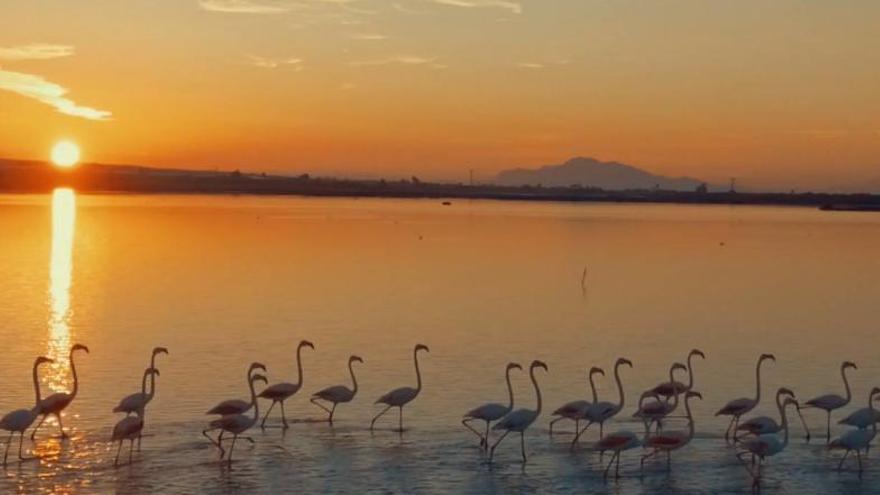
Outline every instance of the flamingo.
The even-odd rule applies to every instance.
[[[761,435],[778,433],[783,429],[774,419],[767,416],[759,416],[748,420],[737,427],[737,430],[753,435]],[[776,394],[776,404],[781,418],[783,414],[783,404],[782,399],[787,396],[796,399],[794,392],[785,387],[780,387]],[[806,438],[808,442],[810,438],[809,433],[799,407],[798,406],[797,411],[805,430],[807,434]]]
[[[705,354],[698,349],[692,349],[689,353],[687,359],[687,368],[689,377],[687,385],[679,381],[675,381],[660,383],[650,390],[668,401],[674,394],[676,390],[681,394],[684,394],[688,391],[692,390],[694,385],[693,366],[692,361],[693,357],[698,356],[703,359],[705,359]]]
[[[26,430],[32,425],[39,413],[41,400],[40,385],[38,375],[38,368],[41,363],[54,363],[54,360],[40,356],[34,362],[32,371],[35,396],[35,406],[31,409],[18,409],[4,415],[0,421],[0,429],[9,431],[9,435],[3,461],[3,466],[6,466],[9,449],[12,441],[12,437],[14,433],[19,433],[20,440],[18,456],[20,460],[26,460],[22,453],[23,436]]]
[[[62,439],[69,436],[64,432],[61,415],[61,412],[72,403],[76,396],[78,391],[78,378],[74,362],[74,355],[75,351],[82,350],[89,354],[89,348],[80,344],[75,344],[71,349],[69,353],[69,360],[74,382],[72,391],[69,393],[64,392],[54,393],[42,400],[40,404],[40,410],[41,418],[31,435],[32,441],[40,427],[49,415],[55,415],[58,421]]]
[[[119,457],[123,442],[126,440],[130,440],[130,447],[128,464],[131,464],[135,438],[139,440],[144,426],[144,418],[138,414],[134,416],[126,416],[116,423],[113,430],[111,438],[111,442],[119,442],[119,445],[114,462],[114,467],[118,466]]]
[[[622,384],[619,373],[620,366],[626,365],[631,368],[634,366],[630,360],[621,357],[617,359],[614,368],[614,374],[619,396],[619,402],[615,404],[606,401],[594,403],[585,413],[584,417],[588,420],[588,423],[583,429],[577,433],[572,441],[570,448],[574,449],[581,435],[594,423],[598,423],[600,427],[600,439],[603,435],[604,423],[616,415],[623,409],[625,402],[624,390]]]
[[[715,414],[715,416],[724,415],[731,416],[731,421],[725,433],[725,441],[729,440],[730,431],[734,431],[734,442],[736,439],[736,428],[738,425],[740,417],[748,413],[758,405],[761,397],[761,379],[760,372],[762,363],[766,360],[770,360],[775,362],[775,357],[771,354],[762,354],[759,358],[756,365],[756,396],[754,399],[748,398],[741,398],[733,400],[729,402]]]
[[[614,452],[603,474],[603,479],[607,480],[608,475],[611,465],[616,463],[615,468],[615,479],[619,478],[619,462],[621,452],[642,446],[642,442],[635,433],[628,431],[615,432],[603,437],[594,445],[594,449],[599,451],[602,454],[607,451]]]
[[[662,451],[665,451],[667,455],[667,471],[671,470],[671,452],[679,449],[685,446],[693,439],[695,432],[695,427],[693,418],[690,407],[690,399],[695,397],[702,400],[702,395],[697,392],[688,390],[685,394],[684,404],[688,426],[688,432],[678,432],[658,434],[648,437],[644,447],[654,449],[649,453],[642,456],[641,463],[643,466],[646,459],[652,457]]]
[[[509,402],[507,406],[497,403],[488,403],[471,410],[465,414],[461,424],[466,427],[480,438],[480,445],[481,449],[488,448],[488,442],[490,423],[500,419],[511,412],[513,410],[514,402],[513,390],[510,379],[510,371],[513,369],[523,369],[518,363],[508,363],[505,373],[506,382],[509,394]],[[475,420],[485,421],[486,425],[485,435],[473,428],[469,423]]]
[[[259,404],[256,398],[256,393],[254,387],[254,382],[258,380],[268,384],[266,377],[257,373],[252,376],[250,383],[250,387],[254,411],[253,417],[246,416],[243,414],[230,414],[214,420],[209,423],[209,428],[202,432],[220,451],[221,461],[226,453],[222,446],[222,437],[224,432],[228,432],[233,434],[232,444],[229,451],[227,459],[228,463],[232,464],[232,456],[236,440],[240,434],[253,427],[259,419]],[[208,435],[208,432],[219,429],[221,430],[216,442]]]
[[[358,384],[352,366],[354,362],[358,362],[363,363],[363,359],[355,355],[351,355],[348,361],[348,366],[352,381],[352,390],[343,385],[332,386],[321,390],[312,395],[311,402],[329,413],[328,420],[329,424],[333,425],[333,416],[336,408],[339,403],[346,403],[352,401],[358,390]],[[322,400],[332,403],[332,407],[328,409],[327,407],[321,404],[318,400]]]
[[[829,443],[829,449],[845,449],[845,453],[838,465],[837,470],[841,471],[843,464],[850,452],[855,451],[858,460],[859,478],[861,478],[863,469],[861,459],[860,450],[864,448],[866,456],[871,442],[877,434],[877,429],[876,422],[872,422],[870,430],[866,429],[855,429],[847,432],[839,438]]]
[[[742,463],[753,479],[753,488],[759,485],[763,467],[763,463],[767,458],[778,454],[784,450],[788,444],[789,440],[789,427],[786,412],[786,406],[791,405],[799,406],[797,401],[787,396],[783,401],[782,418],[782,426],[783,438],[781,441],[778,435],[772,434],[762,435],[744,440],[739,443],[743,450],[737,454],[737,458]],[[752,465],[756,456],[758,459],[758,465],[756,473],[742,458],[747,455],[752,455]]]
[[[125,412],[127,416],[134,412],[139,417],[143,419],[145,416],[145,410],[146,406],[152,399],[155,394],[155,376],[159,376],[159,370],[151,367],[146,369],[142,381],[142,392],[129,395],[121,400],[119,404],[113,409],[113,412]],[[141,432],[144,425],[141,424],[138,434],[138,450],[140,450],[141,442]],[[146,382],[148,375],[151,383],[149,393],[145,393]],[[135,425],[132,423],[126,423],[123,429],[127,431]]]
[[[283,429],[289,428],[285,415],[284,408],[284,402],[299,391],[303,382],[303,377],[301,357],[301,351],[304,347],[308,347],[314,350],[314,346],[310,341],[303,340],[298,344],[296,355],[297,359],[298,379],[297,383],[289,383],[285,382],[272,385],[261,391],[258,397],[273,400],[261,422],[261,428],[265,429],[265,423],[272,409],[276,403],[280,403],[281,408]]]
[[[604,370],[597,367],[593,367],[589,370],[588,375],[592,396],[592,401],[580,400],[570,402],[565,404],[553,412],[552,415],[559,416],[551,421],[549,425],[550,435],[553,435],[553,425],[558,421],[564,419],[570,419],[575,421],[575,432],[579,431],[579,422],[584,416],[587,409],[598,401],[597,393],[594,381],[593,374],[600,374],[604,376]]]
[[[657,396],[653,390],[643,394],[637,412],[632,416],[641,418],[645,427],[645,436],[647,437],[650,431],[650,425],[656,421],[658,432],[662,429],[661,421],[670,414],[677,408],[679,401],[679,394],[682,393],[677,385],[670,386],[673,393],[672,398],[672,402],[665,402],[658,399],[651,402],[643,403],[644,399],[652,395]],[[687,371],[687,367],[683,364],[679,363],[673,363],[670,368],[669,373],[669,384],[676,384],[674,378],[674,372],[678,369]]]
[[[494,451],[503,439],[511,432],[519,432],[521,437],[521,452],[524,465],[527,461],[524,440],[524,431],[539,417],[542,407],[542,396],[534,372],[535,368],[542,368],[546,371],[549,371],[547,365],[541,361],[535,359],[530,366],[530,378],[532,382],[536,393],[537,404],[535,410],[523,409],[518,409],[510,413],[497,422],[492,428],[494,430],[504,430],[504,432],[492,446],[490,452],[489,460],[491,461],[494,455]]]
[[[874,406],[875,396],[880,395],[880,388],[874,387],[869,394],[868,403],[868,407],[862,408],[857,410],[838,422],[840,424],[851,426],[861,429],[865,429],[875,423],[880,422],[880,412]],[[880,397],[875,398],[880,399]]]
[[[840,371],[844,383],[846,394],[846,398],[836,394],[826,394],[806,401],[806,407],[818,408],[826,411],[827,417],[826,428],[827,426],[827,442],[830,443],[831,439],[830,433],[831,415],[832,411],[846,406],[851,400],[851,391],[846,374],[847,368],[858,369],[854,363],[846,361],[841,364]]]
[[[376,421],[392,407],[399,407],[399,432],[403,433],[402,412],[404,406],[415,399],[419,394],[422,388],[422,383],[418,359],[418,351],[422,351],[430,352],[428,347],[418,343],[414,348],[413,357],[417,380],[417,388],[401,387],[393,390],[380,397],[375,403],[379,403],[386,404],[387,407],[375,416],[371,422],[370,429],[372,432]]]
[[[228,400],[225,400],[205,413],[209,415],[218,415],[241,414],[245,413],[254,405],[255,399],[250,401],[246,401],[238,399],[232,399]],[[247,382],[250,387],[252,374],[256,369],[260,369],[265,372],[266,366],[258,362],[253,362],[249,367],[247,373]]]

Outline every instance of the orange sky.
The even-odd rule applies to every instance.
[[[0,33],[0,157],[45,158],[52,143],[63,137],[79,142],[86,161],[259,171],[374,176],[418,175],[423,178],[466,180],[468,168],[485,181],[502,168],[558,163],[576,154],[626,162],[663,174],[693,176],[720,183],[735,175],[744,186],[811,189],[880,187],[880,1],[796,1],[422,0],[34,0],[4,5]]]

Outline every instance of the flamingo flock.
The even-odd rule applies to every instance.
[[[667,471],[672,469],[672,454],[687,447],[695,437],[696,427],[692,408],[694,399],[703,399],[703,394],[695,389],[694,358],[707,359],[702,351],[693,348],[687,356],[686,364],[675,362],[670,365],[666,380],[641,393],[633,417],[642,422],[645,431],[640,434],[625,429],[606,434],[604,426],[622,412],[627,401],[620,368],[633,368],[633,362],[622,357],[614,361],[613,376],[617,390],[617,401],[600,401],[596,377],[605,375],[603,368],[592,366],[586,373],[589,389],[588,397],[570,401],[553,410],[548,430],[554,436],[554,425],[561,420],[574,421],[574,436],[569,447],[572,451],[592,425],[598,424],[599,430],[591,449],[600,454],[611,453],[602,475],[606,480],[612,471],[619,479],[621,458],[624,452],[641,448],[640,466],[643,470],[646,462],[665,454]],[[867,406],[851,412],[837,423],[850,428],[836,440],[831,437],[832,414],[848,405],[853,397],[846,371],[859,369],[853,362],[845,361],[839,366],[845,395],[827,394],[800,403],[791,388],[779,387],[774,396],[779,419],[768,416],[746,417],[759,406],[762,398],[762,370],[765,364],[776,362],[774,354],[761,354],[755,365],[755,396],[732,399],[714,414],[730,418],[723,437],[752,479],[753,486],[760,486],[767,460],[784,453],[791,440],[789,412],[792,408],[799,416],[808,442],[811,436],[801,409],[822,409],[826,414],[826,441],[828,449],[844,451],[836,468],[840,471],[851,454],[855,456],[859,477],[863,471],[863,460],[876,436],[880,413],[875,404],[880,398],[880,388],[874,387],[868,395]],[[304,382],[302,350],[316,348],[310,341],[301,340],[296,348],[297,379],[295,383],[284,382],[268,385],[267,366],[259,362],[252,362],[245,371],[249,399],[234,398],[222,401],[207,411],[212,418],[202,433],[219,452],[221,462],[232,463],[237,440],[256,442],[246,432],[259,425],[263,430],[275,404],[280,406],[282,430],[290,428],[284,406],[302,390]],[[534,408],[515,408],[513,374],[524,371],[520,364],[512,362],[506,365],[504,376],[508,399],[506,403],[489,402],[467,411],[462,417],[461,424],[479,439],[479,449],[487,454],[487,462],[494,462],[496,449],[510,433],[519,433],[521,462],[528,463],[525,433],[537,423],[544,406],[537,371],[549,372],[548,364],[535,359],[529,366],[528,377],[534,392]],[[69,350],[69,365],[73,381],[71,390],[42,397],[39,367],[54,360],[41,356],[35,359],[32,368],[34,407],[13,410],[0,419],[0,429],[9,432],[2,464],[6,467],[14,435],[18,435],[18,458],[21,462],[35,457],[24,456],[24,434],[36,423],[31,433],[32,441],[47,417],[55,416],[62,439],[68,437],[62,422],[62,414],[76,398],[80,384],[74,359],[78,351],[89,353],[88,347],[76,343]],[[110,441],[118,444],[113,464],[117,467],[124,442],[129,441],[128,464],[132,462],[135,446],[140,450],[148,408],[156,394],[156,383],[160,373],[156,361],[158,356],[170,354],[165,347],[157,347],[152,350],[148,366],[143,371],[140,390],[123,397],[111,412],[125,414],[113,427]],[[420,353],[430,353],[428,346],[416,344],[411,351],[416,385],[394,388],[374,401],[384,406],[371,420],[369,430],[392,408],[398,408],[397,433],[404,434],[403,409],[421,394],[423,383],[419,361]],[[352,354],[347,362],[351,385],[336,385],[319,390],[310,395],[310,402],[327,414],[326,421],[332,427],[337,406],[354,401],[358,393],[355,363],[363,365],[365,360]],[[687,427],[680,431],[665,431],[668,424],[675,418],[684,418]],[[270,402],[261,418],[260,399]],[[687,383],[678,380],[677,373],[687,373]],[[268,386],[258,392],[258,382]],[[680,408],[684,409],[684,415],[675,415]]]

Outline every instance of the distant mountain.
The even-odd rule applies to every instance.
[[[632,166],[615,162],[603,162],[592,158],[578,157],[558,165],[549,165],[534,169],[517,168],[502,171],[497,175],[496,183],[509,186],[536,185],[540,184],[546,187],[565,187],[572,186],[595,187],[607,190],[645,190],[658,188],[663,190],[680,191],[694,191],[703,181],[687,177],[673,178],[653,174]]]

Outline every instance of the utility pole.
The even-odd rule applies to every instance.
[[[729,192],[732,193],[736,193],[735,184],[736,186],[736,178],[734,177],[733,176],[730,180],[730,187]]]

